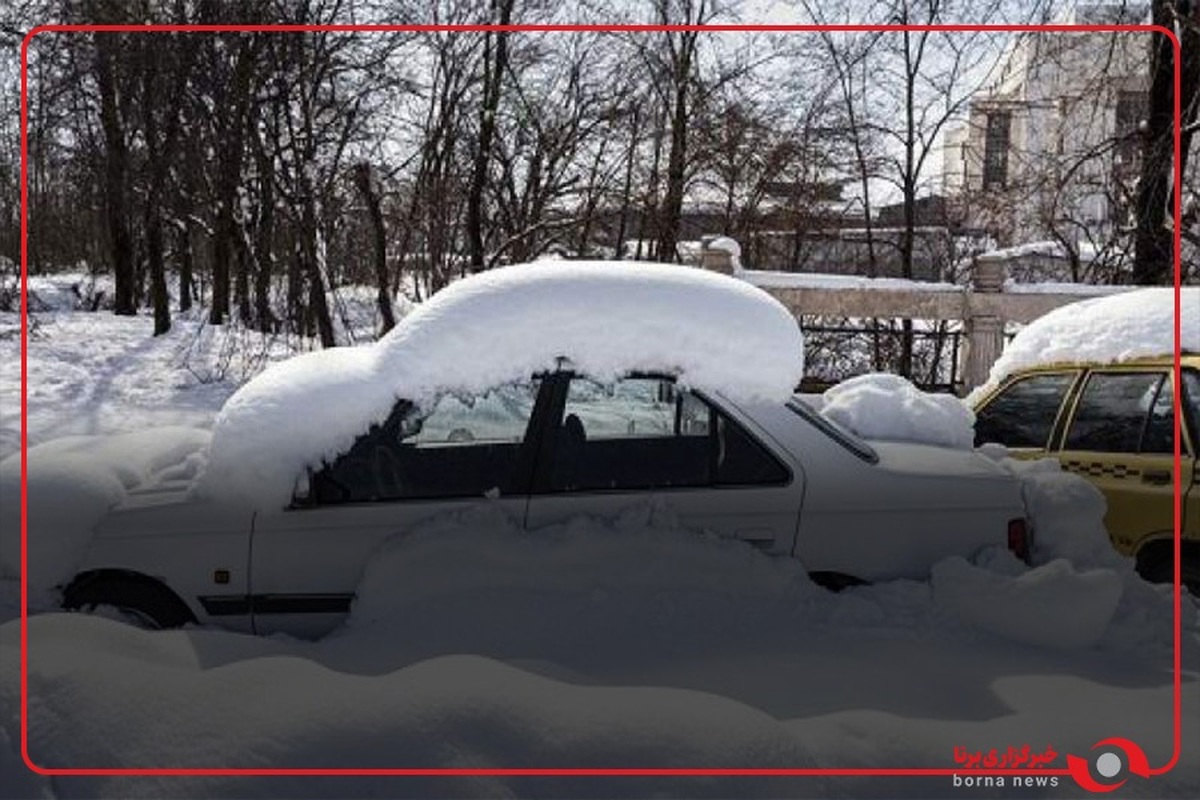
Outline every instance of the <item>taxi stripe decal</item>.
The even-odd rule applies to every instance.
[[[1070,471],[1095,477],[1110,477],[1118,479],[1131,478],[1138,478],[1141,474],[1141,470],[1122,464],[1116,464],[1097,462],[1088,462],[1076,460],[1063,460],[1063,467]]]

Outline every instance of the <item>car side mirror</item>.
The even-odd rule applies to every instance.
[[[313,473],[311,467],[307,467],[296,478],[293,490],[292,499],[292,505],[302,507],[312,505],[314,499],[312,490],[313,478]]]

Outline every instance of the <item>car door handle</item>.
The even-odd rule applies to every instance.
[[[1169,470],[1145,470],[1142,475],[1143,482],[1155,485],[1164,485],[1170,483],[1172,479],[1172,472]]]
[[[734,532],[735,537],[760,550],[766,550],[771,548],[775,545],[776,537],[774,530],[769,528],[750,528],[748,529],[741,529]]]

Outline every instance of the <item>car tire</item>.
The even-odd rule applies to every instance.
[[[1140,553],[1137,560],[1137,571],[1142,578],[1151,583],[1172,583],[1174,579],[1174,555],[1169,543]],[[1181,568],[1181,582],[1195,597],[1200,597],[1200,565],[1194,549],[1189,549],[1188,543],[1185,543]]]
[[[102,573],[80,576],[63,593],[63,608],[94,614],[102,608],[115,609],[123,620],[145,629],[164,629],[177,628],[196,621],[191,612],[177,596],[160,583],[144,576]]]

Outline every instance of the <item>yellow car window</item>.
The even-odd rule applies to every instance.
[[[1115,373],[1094,373],[1089,376],[1078,401],[1064,444],[1064,449],[1101,452],[1138,453],[1140,448],[1147,421],[1164,379],[1160,372],[1135,373],[1119,372]]]
[[[1012,448],[1030,447],[1039,448],[1046,447],[1064,398],[1075,378],[1075,372],[1038,374],[1014,381],[977,412],[976,429],[976,445],[990,442],[999,443]]]
[[[1174,453],[1174,436],[1175,428],[1173,387],[1170,378],[1162,381],[1155,400],[1150,408],[1150,412],[1140,449],[1141,453],[1168,454]]]
[[[1190,423],[1189,433],[1190,432],[1193,451],[1200,449],[1200,372],[1186,368],[1182,373],[1185,401],[1184,408],[1191,412],[1186,414],[1185,425]]]

